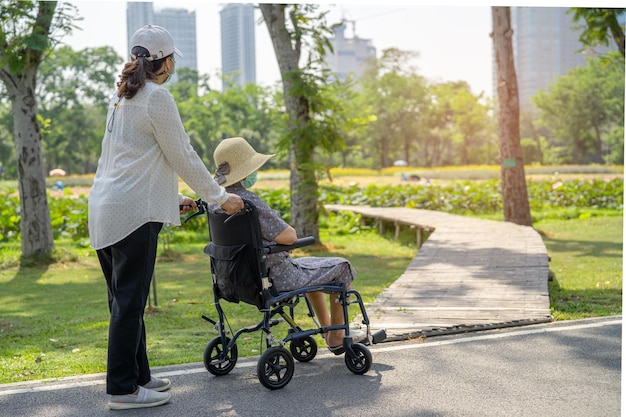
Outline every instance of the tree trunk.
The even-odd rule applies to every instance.
[[[513,57],[511,19],[509,7],[492,7],[493,31],[497,81],[497,90],[498,112],[497,117],[500,148],[500,156],[504,220],[523,225],[532,226],[520,140],[519,119],[519,106],[518,89]]]
[[[382,137],[381,146],[381,153],[380,158],[381,168],[385,168],[389,166],[388,151],[389,153],[389,140],[387,136]]]
[[[598,124],[594,123],[593,129],[595,134],[595,158],[594,162],[600,164],[601,164],[605,163],[603,154],[602,145],[602,135],[601,130]]]
[[[411,166],[410,149],[411,139],[409,134],[405,134],[404,147],[404,159],[407,163],[408,166]],[[415,142],[419,144],[419,140],[418,138],[414,138]]]
[[[289,118],[289,129],[292,138],[292,142],[289,154],[290,158],[291,225],[295,228],[299,236],[312,236],[319,241],[318,208],[318,187],[315,175],[314,156],[314,146],[302,133],[310,118],[309,103],[306,97],[297,93],[300,80],[300,70],[298,66],[301,51],[299,39],[293,40],[291,33],[286,29],[285,12],[287,5],[281,4],[259,4],[271,38],[281,74],[284,98]]]
[[[37,66],[29,66],[20,76],[3,74],[3,80],[7,87],[13,110],[18,179],[20,199],[20,227],[22,256],[27,256],[50,253],[54,247],[50,215],[46,193],[45,174],[42,159],[42,138],[37,120],[37,107],[35,95],[35,89]]]
[[[463,137],[462,156],[462,165],[468,165],[469,163],[469,142],[468,138],[464,135]]]

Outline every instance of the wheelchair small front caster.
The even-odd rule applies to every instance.
[[[372,362],[372,355],[369,349],[364,345],[360,343],[357,343],[350,346],[353,353],[348,350],[346,350],[344,358],[345,363],[348,369],[355,374],[364,374],[370,369]]]

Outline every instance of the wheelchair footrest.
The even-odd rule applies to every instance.
[[[385,340],[387,338],[386,329],[381,329],[372,334],[372,344],[376,344],[381,342]]]

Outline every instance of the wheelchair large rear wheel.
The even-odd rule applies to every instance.
[[[318,348],[316,341],[310,336],[306,336],[306,337],[295,339],[290,342],[290,351],[294,358],[300,362],[306,362],[310,361],[315,358]]]
[[[363,374],[367,372],[370,368],[372,363],[372,355],[369,349],[364,345],[360,343],[350,345],[355,355],[351,356],[350,352],[348,351],[345,352],[344,360],[347,367],[350,371],[356,374]]]
[[[208,343],[205,349],[203,357],[205,368],[212,374],[218,376],[226,375],[235,367],[238,357],[237,345],[233,344],[232,348],[224,355],[225,348],[222,344],[222,338],[218,335]],[[225,338],[225,342],[227,345],[230,341],[229,338]]]
[[[269,389],[274,390],[284,388],[290,381],[294,373],[295,367],[293,358],[288,350],[283,347],[269,347],[261,356],[257,365],[257,372],[258,378],[262,385]]]

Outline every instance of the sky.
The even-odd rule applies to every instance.
[[[433,2],[394,0],[385,4],[379,0],[377,2],[365,1],[336,4],[318,3],[330,10],[327,21],[332,24],[343,18],[354,21],[355,34],[360,38],[371,39],[379,57],[384,49],[393,47],[419,53],[415,63],[419,74],[434,82],[463,80],[468,82],[474,94],[492,95],[492,67],[491,12],[489,3],[474,0],[461,3],[438,1],[434,7]],[[83,30],[76,30],[62,41],[77,50],[88,47],[111,46],[125,59],[127,52],[126,16],[126,2],[117,0],[100,1],[96,0],[70,1],[78,7],[79,13],[84,19],[75,23]],[[221,82],[216,75],[221,66],[220,27],[219,12],[224,2],[158,0],[153,2],[156,10],[167,7],[183,8],[196,11],[197,43],[199,72],[210,76],[212,88],[221,89]],[[279,72],[270,38],[266,26],[262,23],[256,27],[256,49],[257,83],[263,85],[272,85],[280,79]],[[576,1],[550,1],[551,6],[577,6]],[[525,5],[546,5],[546,2],[530,2],[521,3]],[[347,36],[352,36],[352,28],[348,25]],[[255,16],[260,19],[261,15],[257,9]]]

